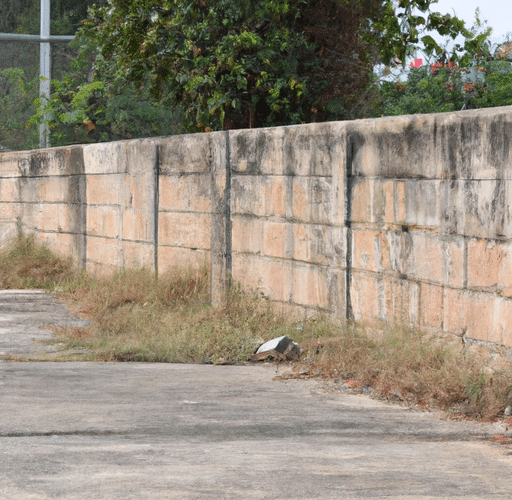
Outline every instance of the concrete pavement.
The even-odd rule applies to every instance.
[[[369,498],[436,499],[456,498],[507,499],[512,497],[512,456],[507,455],[508,448],[491,443],[491,436],[506,432],[504,425],[446,421],[441,414],[410,410],[374,400],[365,395],[353,395],[312,380],[273,380],[277,371],[270,365],[242,366],[181,365],[126,363],[26,363],[0,361],[0,500],[257,499],[364,499]],[[62,318],[56,312],[54,320],[71,320],[64,307]]]
[[[483,440],[497,432],[496,426],[440,420],[439,414],[406,410],[362,396],[327,390],[316,382],[299,380],[273,381],[275,370],[269,366],[229,366],[83,363],[1,363],[0,368],[0,498],[9,500],[90,499],[225,499],[456,498],[503,499],[512,497],[512,457],[504,455],[504,449]]]
[[[88,322],[73,316],[70,312],[68,306],[53,295],[40,290],[0,290],[0,358],[7,356],[27,356],[32,357],[54,351],[54,347],[44,343],[52,338],[54,332],[49,328],[49,324],[75,324],[82,327]]]

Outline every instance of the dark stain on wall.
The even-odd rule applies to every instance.
[[[489,129],[489,133],[487,141],[490,146],[489,149],[489,163],[496,168],[502,170],[512,167],[510,164],[511,142],[512,134],[512,123],[504,121],[505,117],[503,115],[499,115],[491,123]]]
[[[52,175],[80,175],[84,173],[83,154],[81,146],[71,146],[67,148],[55,149],[48,152],[44,150],[38,150],[30,152],[30,159],[28,163],[28,169],[23,169],[23,175],[30,177],[40,177],[49,175],[51,165],[52,167]]]
[[[472,158],[471,153],[471,149],[469,146],[472,135],[473,128],[471,123],[468,123],[468,121],[464,121],[460,123],[459,135],[460,133],[459,154],[460,158],[459,162],[460,166],[460,177],[466,179],[471,169],[471,163]]]
[[[233,149],[236,153],[236,158],[232,165],[232,170],[238,174],[260,174],[262,171],[262,165],[264,157],[269,154],[269,148],[267,144],[267,138],[264,130],[253,131],[251,130],[252,133],[242,133],[237,135]],[[237,164],[237,159],[246,159],[247,163],[243,169]]]
[[[406,172],[408,167],[407,163],[414,165],[420,165],[424,162],[425,152],[431,150],[432,148],[430,131],[426,131],[419,129],[413,120],[406,128],[403,136],[396,134],[400,137],[395,137],[395,140],[403,141],[405,138],[405,142],[407,145],[407,162],[402,161],[400,170],[401,176]],[[418,176],[423,177],[420,173]],[[421,172],[421,167],[418,171]]]
[[[401,237],[401,243],[399,265],[399,277],[402,279],[407,279],[407,273],[410,268],[412,268],[412,264],[411,261],[413,253],[413,239],[408,227],[406,226],[402,226]]]
[[[404,135],[390,132],[384,132],[371,137],[376,142],[379,153],[379,169],[384,177],[396,177],[403,169],[403,159],[406,155],[407,145],[404,141]]]
[[[506,205],[506,190],[505,181],[502,179],[497,179],[495,183],[494,194],[491,202],[490,211],[490,218],[493,223],[493,232],[495,237],[503,237],[506,213],[504,209]]]
[[[352,269],[353,236],[351,227],[354,187],[357,182],[356,172],[357,168],[354,164],[356,164],[358,153],[364,146],[366,140],[362,134],[356,131],[348,130],[346,135],[345,188],[346,211],[345,216],[345,225],[347,229],[346,236],[345,280],[345,298],[346,310],[345,314],[346,318],[350,320],[354,319],[353,307],[351,297]]]
[[[435,155],[432,131],[428,123],[428,128],[421,128],[414,117],[410,122],[400,131],[379,130],[366,134],[366,140],[369,144],[373,144],[380,155],[376,158],[378,175],[385,178],[425,178],[429,176],[428,168],[431,164],[431,158]],[[355,166],[356,172],[363,167],[356,161]]]
[[[309,156],[309,138],[300,133],[297,129],[285,129],[284,146],[284,173],[288,176],[295,176],[297,173],[298,153],[305,150]]]
[[[28,176],[42,176],[47,174],[49,167],[49,154],[45,151],[36,151],[31,154]],[[55,155],[60,155],[57,151]]]
[[[435,154],[440,154],[441,168],[441,174],[442,178],[455,179],[465,179],[472,176],[474,165],[474,158],[479,156],[481,152],[475,152],[475,144],[479,144],[482,131],[482,125],[478,116],[473,117],[465,117],[457,123],[450,123],[446,124],[440,119],[435,119]]]
[[[448,177],[455,180],[458,176],[458,170],[457,147],[458,145],[456,127],[453,125],[441,126],[440,134],[444,140],[441,148],[443,164],[448,168],[443,171],[448,172]]]
[[[362,149],[365,144],[366,140],[363,134],[355,131],[349,131],[347,134],[346,157],[346,161],[347,177],[358,175],[357,168],[357,160],[358,152]]]

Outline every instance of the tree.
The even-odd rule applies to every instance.
[[[490,61],[481,61],[479,65],[466,68],[462,68],[451,62],[444,66],[439,63],[411,70],[407,82],[384,82],[379,90],[382,101],[382,107],[376,110],[375,116],[444,112],[500,106],[512,105],[512,63],[500,59]]]
[[[38,35],[40,31],[40,0],[0,0],[0,32]],[[81,26],[81,21],[87,17],[88,8],[94,4],[105,5],[107,0],[82,0],[78,2],[74,0],[50,0],[51,30],[51,35],[74,35]],[[13,42],[1,41],[2,55],[0,62],[0,69],[12,68],[14,67],[23,69],[27,78],[31,79],[39,75],[39,43]],[[69,62],[76,55],[76,51],[70,49],[66,42],[52,42],[52,74],[57,77],[61,77],[69,68]]]
[[[37,81],[28,81],[22,68],[9,68],[0,70],[0,108],[2,111],[0,121],[0,145],[5,149],[19,149],[36,147],[38,138],[34,131],[27,130],[26,123],[34,111],[33,102],[36,98],[38,93]]]
[[[37,112],[33,103],[38,94],[39,78],[39,43],[14,42],[1,42],[2,56],[0,60],[0,117],[0,144],[6,149],[24,149],[37,147],[37,134],[35,130],[26,128],[26,121]],[[40,34],[40,0],[1,0],[0,5],[0,32],[31,34]],[[107,0],[51,0],[51,34],[56,35],[73,35],[80,28],[82,19],[87,18],[87,8],[93,4],[104,5]],[[69,71],[70,61],[77,54],[77,50],[70,48],[67,43],[52,43],[52,74],[58,78]]]
[[[39,34],[40,26],[40,0],[2,0],[0,7],[0,32],[13,33]],[[99,5],[105,5],[108,0],[51,0],[50,4],[51,26],[51,31],[52,35],[74,35],[81,25],[81,21],[87,17],[88,8],[94,4]]]
[[[383,82],[379,90],[382,106],[376,110],[376,116],[443,112],[508,105],[512,103],[512,42],[504,43],[497,47],[492,44],[490,39],[491,29],[486,27],[486,22],[480,20],[478,8],[475,14],[475,23],[470,29],[469,43],[462,47],[462,54],[455,60],[446,60],[423,65],[421,59],[416,59],[408,75],[407,81]]]
[[[415,68],[410,71],[407,82],[383,82],[380,89],[383,105],[381,109],[377,110],[377,115],[397,115],[456,111],[461,109],[464,104],[464,93],[460,71],[455,70],[456,65],[450,62],[450,67],[439,66],[432,71],[430,67]]]
[[[29,119],[28,125],[35,125],[45,119],[50,131],[50,146],[57,146],[80,143],[104,142],[125,139],[148,137],[158,135],[169,135],[182,132],[179,110],[171,109],[160,105],[145,91],[137,92],[132,82],[114,77],[108,61],[104,61],[98,54],[92,40],[81,33],[72,43],[72,47],[79,49],[77,57],[73,59],[70,71],[62,78],[52,80],[52,93],[46,106],[39,106],[40,100],[35,100],[38,105],[37,113]],[[93,73],[92,60],[95,64]]]
[[[101,63],[108,60],[116,78],[134,83],[138,90],[148,90],[153,97],[166,106],[183,106],[185,123],[189,131],[280,125],[324,120],[353,118],[368,115],[375,94],[368,90],[372,81],[372,68],[377,60],[405,59],[411,48],[422,39],[429,51],[443,56],[442,50],[431,36],[421,36],[421,29],[433,29],[444,35],[454,37],[461,33],[468,34],[461,20],[429,11],[432,0],[400,0],[399,8],[392,0],[110,0],[108,7],[92,9],[83,31],[98,44]],[[479,41],[468,41],[468,45],[477,45]]]
[[[500,106],[507,106],[512,105],[512,64],[507,61],[495,61],[483,65],[484,81],[481,85],[476,87],[473,102],[475,108],[482,108]]]

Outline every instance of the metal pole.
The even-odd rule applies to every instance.
[[[51,54],[50,43],[42,40],[49,40],[50,36],[50,0],[41,0],[41,13],[40,36],[41,40],[40,47],[40,92],[41,106],[47,103],[50,97],[51,65]],[[40,148],[46,148],[49,144],[49,130],[46,124],[46,119],[44,118],[40,126]]]
[[[6,33],[0,33],[0,41],[19,41],[27,43],[55,42],[59,42],[72,41],[76,37],[72,36],[54,35],[47,38],[42,37],[38,35],[18,34]]]
[[[62,42],[74,40],[75,36],[50,36],[50,0],[41,0],[41,14],[40,35],[34,35],[7,33],[0,33],[0,40],[39,43],[40,47],[40,93],[41,103],[43,104],[49,100],[50,96],[51,68],[51,55],[50,42]],[[42,149],[49,146],[49,131],[45,118],[40,126],[40,139],[39,144]]]

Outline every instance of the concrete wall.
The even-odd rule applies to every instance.
[[[85,264],[86,252],[85,224],[87,209],[85,191],[86,189],[82,146],[46,150],[0,153],[0,244],[12,238],[18,230],[37,233],[53,247],[65,254],[70,255],[77,264]]]
[[[427,115],[200,134],[0,154],[0,244],[20,230],[36,234],[92,272],[108,272],[117,267],[147,266],[161,272],[170,266],[209,265],[212,271],[212,302],[221,303],[230,277],[276,301],[309,311],[321,311],[366,322],[398,320],[414,326],[512,346],[512,184],[512,107],[444,114]]]

